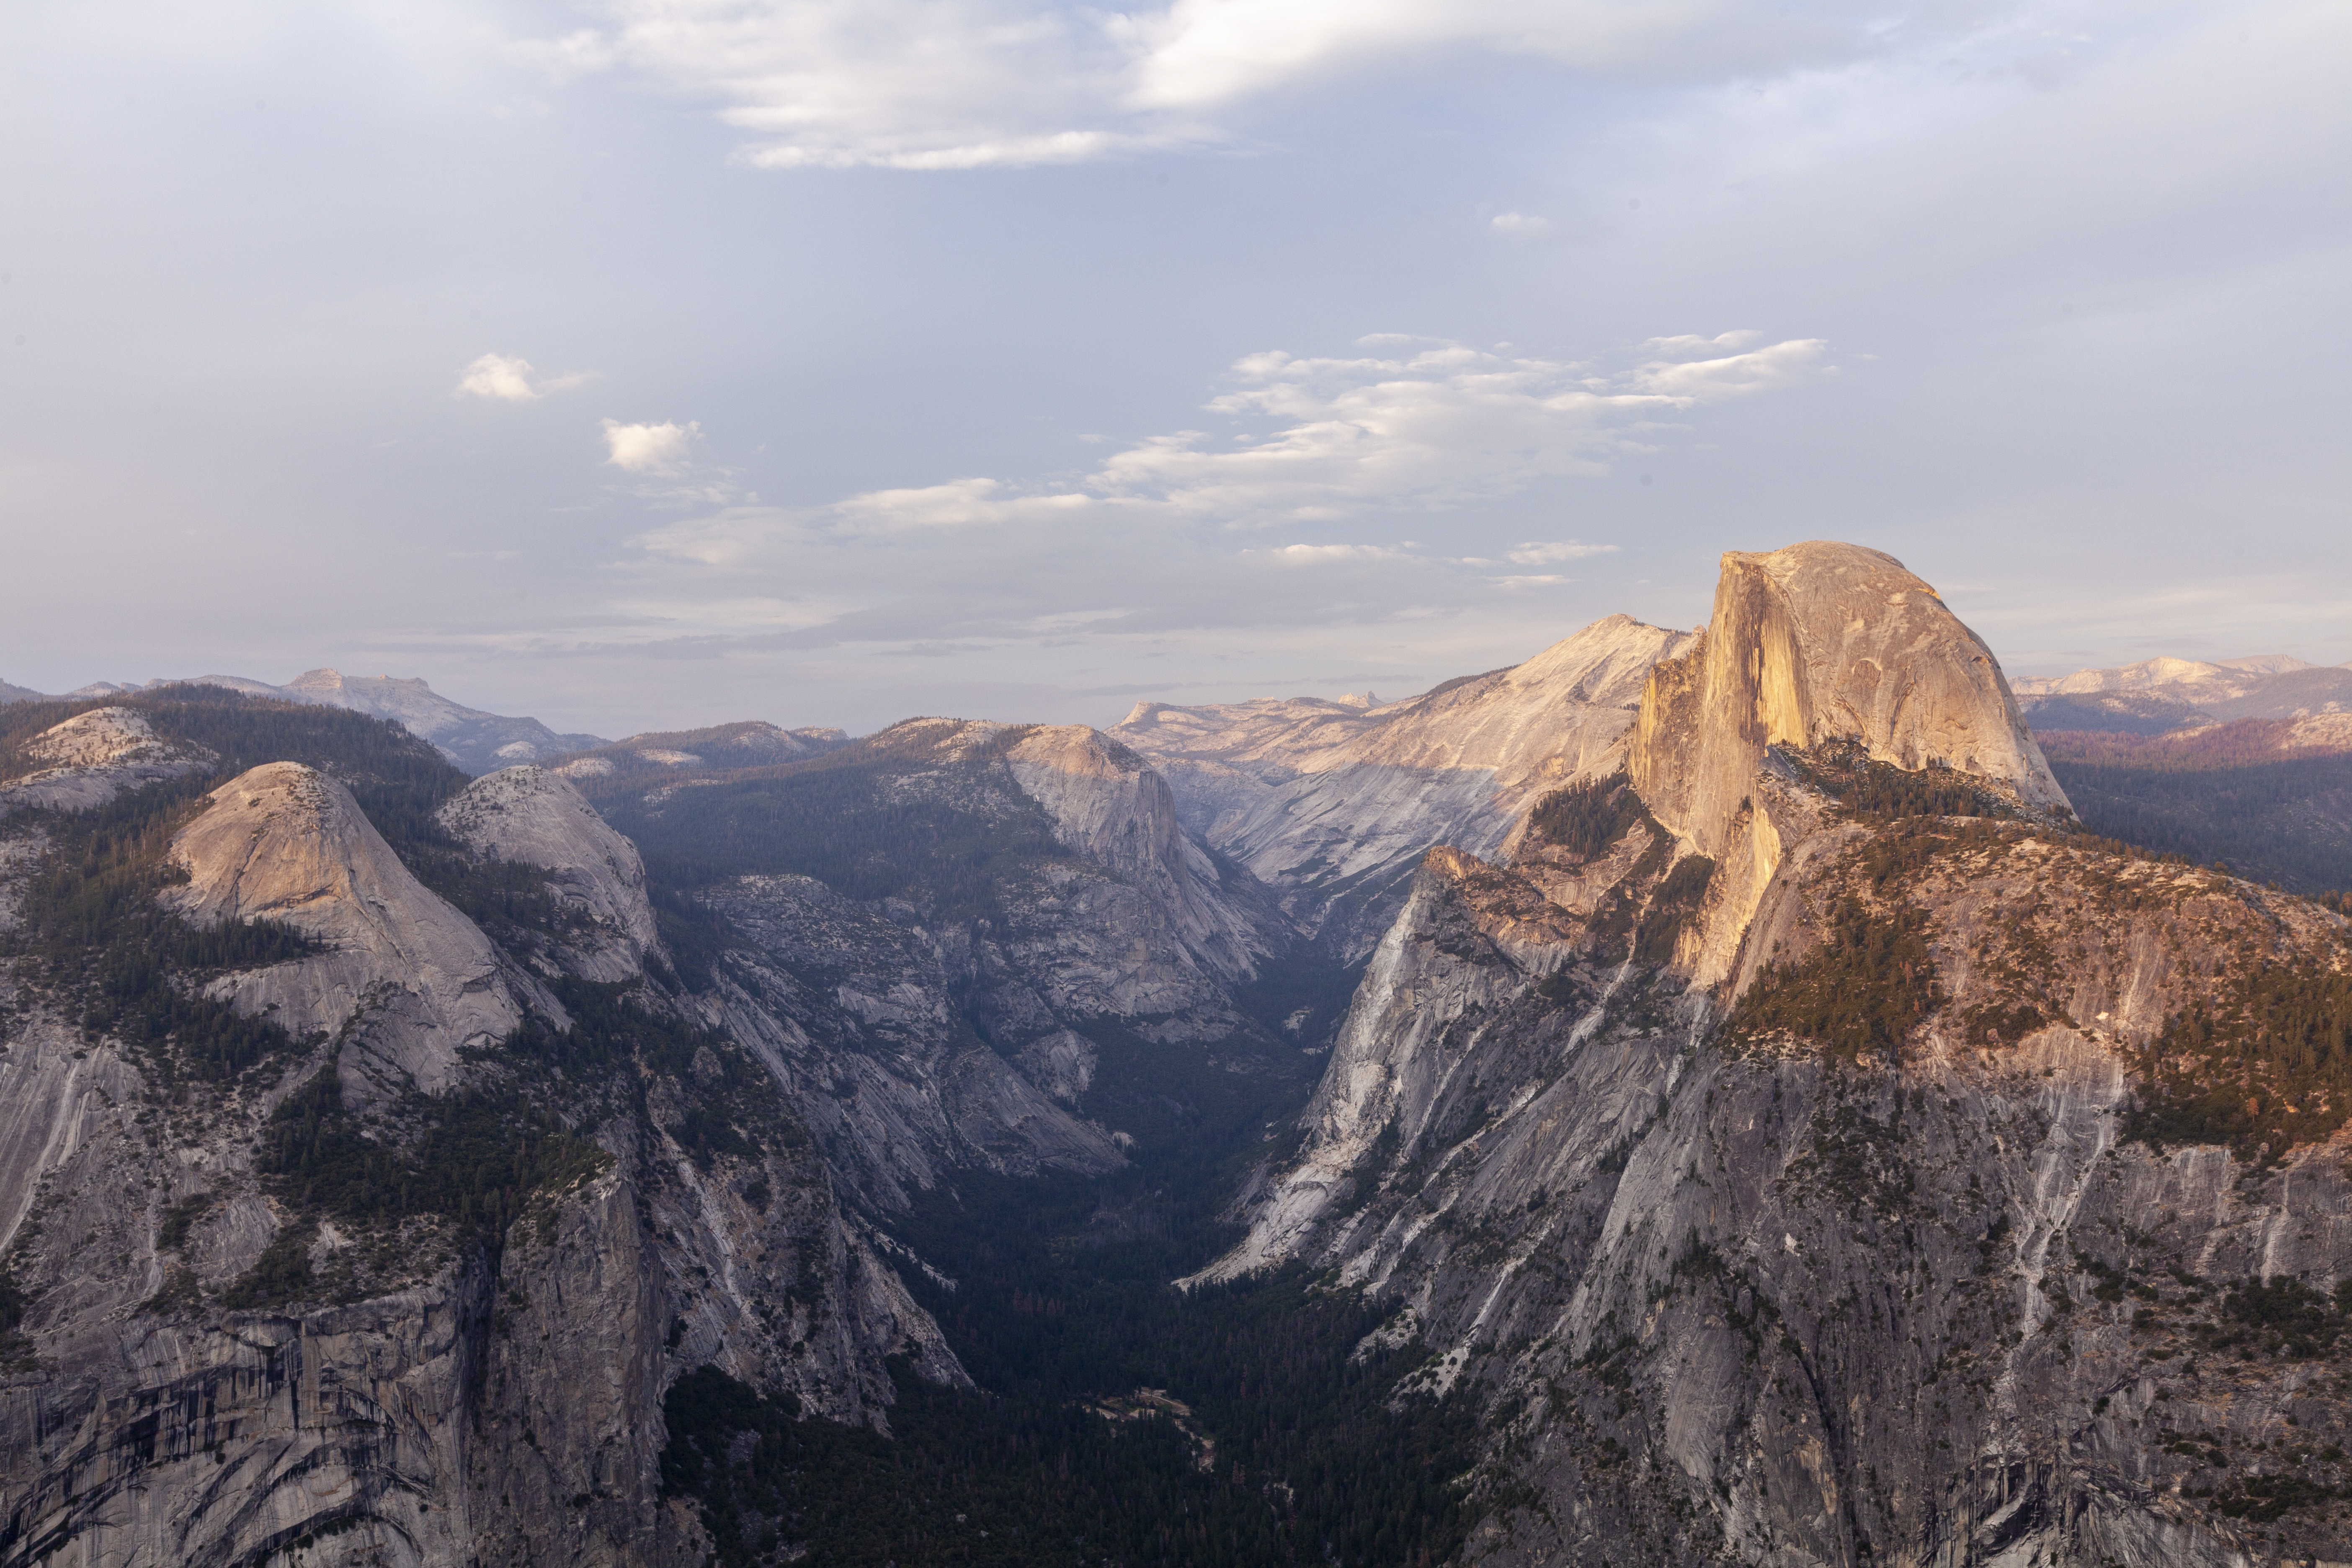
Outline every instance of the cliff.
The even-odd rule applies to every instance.
[[[1167,775],[1187,826],[1283,894],[1286,907],[1310,932],[1331,927],[1327,939],[1350,958],[1361,958],[1393,912],[1413,863],[1433,843],[1493,854],[1533,798],[1568,780],[1613,771],[1651,667],[1689,645],[1689,637],[1613,615],[1516,667],[1448,682],[1414,699],[1377,706],[1301,699],[1190,708],[1142,701],[1108,733]]]
[[[1717,902],[1698,943],[1697,974],[1710,984],[1727,974],[1758,899],[1804,825],[1802,811],[1776,806],[1792,773],[1789,757],[1836,742],[1853,755],[1907,772],[1938,770],[2035,816],[2072,811],[2022,719],[1994,657],[1927,586],[1889,556],[1859,546],[1815,541],[1761,554],[1726,553],[1709,624],[1696,647],[1650,672],[1625,759],[1628,774],[1648,809],[1694,853],[1718,864]]]
[[[1538,805],[1503,865],[1433,849],[1369,966],[1294,1150],[1268,1162],[1242,1198],[1248,1235],[1204,1279],[1300,1262],[1394,1308],[1389,1337],[1427,1346],[1419,1386],[1478,1409],[1490,1455],[1470,1483],[1486,1510],[1464,1561],[2212,1564],[2337,1555],[2348,1533],[2336,1499],[2352,1405],[2315,1366],[2352,1341],[2352,1238],[2343,1161],[2352,1143],[2352,1058],[2294,1041],[2352,1038],[2352,933],[2315,905],[2073,832],[1990,656],[1912,577],[1875,552],[1816,545],[1728,559],[1706,642],[1652,678],[1625,781],[1577,785]],[[2310,1328],[2281,1332],[2286,1301]]]
[[[352,717],[260,709],[143,696],[142,712],[206,737],[211,754],[281,742],[314,760],[248,766],[202,795],[161,794],[130,820],[69,811],[0,841],[0,1563],[471,1563],[555,1561],[617,1566],[700,1562],[708,1544],[697,1515],[662,1497],[663,1393],[683,1371],[711,1365],[815,1415],[881,1426],[896,1396],[891,1363],[938,1383],[965,1381],[955,1356],[839,1200],[824,1154],[756,1047],[708,1026],[680,997],[638,980],[591,986],[555,963],[541,983],[525,966],[555,954],[614,967],[652,929],[633,853],[559,781],[522,774],[472,789],[413,742]],[[118,766],[145,738],[111,720],[85,766]],[[452,857],[417,818],[438,798],[477,858]],[[451,901],[498,911],[511,951]]]

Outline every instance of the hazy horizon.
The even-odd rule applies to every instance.
[[[1003,0],[598,3],[20,10],[0,73],[4,529],[0,679],[40,689],[213,671],[281,682],[315,667],[416,677],[465,705],[607,735],[751,718],[867,731],[916,712],[1109,723],[1133,701],[1404,692],[1517,661],[1608,613],[1682,627],[1705,620],[1720,552],[1836,537],[1886,550],[1936,586],[2020,677],[2169,657],[2352,659],[2344,358],[2352,231],[2339,191],[2352,115],[2333,66],[2352,51],[2352,13],[2315,4],[1744,8],[1186,1],[1119,14]]]

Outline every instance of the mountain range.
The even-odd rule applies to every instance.
[[[469,777],[498,731],[440,731],[423,685],[164,683],[0,708],[0,1563],[1016,1563],[2224,1564],[2352,1560],[2351,930],[2341,892],[2307,898],[2124,827],[2245,816],[2150,779],[2310,799],[2328,752],[2235,729],[2327,720],[2334,672],[2252,660],[2015,682],[1929,585],[1877,551],[1818,542],[1724,557],[1707,626],[1681,633],[1612,616],[1523,662],[1406,699],[1139,706],[1111,729],[916,718],[863,738],[748,723],[583,743]],[[2268,849],[2321,865],[2324,834],[2284,806]]]
[[[2281,732],[2280,749],[2318,747],[2352,751],[2352,664],[2321,668],[2290,657],[2272,655],[2205,662],[2161,658],[2114,668],[2083,670],[2065,677],[2020,679],[2014,686],[2023,710],[2038,730],[2102,731],[2147,735],[2241,721],[2290,721]]]
[[[533,719],[507,717],[465,707],[432,691],[425,680],[386,676],[348,677],[330,668],[311,670],[281,686],[241,677],[216,675],[157,679],[145,683],[97,682],[64,695],[69,700],[125,695],[177,684],[205,685],[291,702],[332,706],[391,720],[434,744],[444,756],[468,773],[478,774],[607,743],[602,738],[586,734],[559,734]],[[0,704],[39,700],[42,694],[0,681]]]

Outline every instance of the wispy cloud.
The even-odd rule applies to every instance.
[[[1633,6],[1604,0],[1391,0],[1351,5],[1323,0],[1181,0],[1122,10],[1065,7],[1026,0],[605,0],[601,26],[512,45],[512,52],[556,79],[623,69],[713,102],[725,121],[749,134],[738,158],[766,168],[877,166],[930,171],[1079,163],[1145,150],[1229,143],[1249,106],[1334,77],[1468,52],[1535,58],[1585,75],[1713,80],[1839,61],[1870,52],[1886,29],[1879,9],[1832,0],[1799,16],[1723,0]]]
[[[1018,524],[1094,511],[1106,520],[1166,513],[1240,528],[1329,523],[1372,511],[1423,509],[1510,494],[1541,479],[1601,473],[1622,447],[1643,446],[1656,426],[1707,404],[1796,384],[1822,369],[1827,345],[1813,339],[1763,344],[1758,333],[1652,340],[1637,363],[1617,367],[1518,357],[1448,343],[1382,335],[1362,340],[1363,357],[1299,357],[1277,350],[1245,356],[1231,368],[1232,388],[1205,405],[1225,431],[1182,430],[1145,438],[1110,455],[1088,473],[1053,483],[971,477],[933,486],[866,491],[824,509],[821,521],[835,528],[871,531]]]
[[[1716,404],[1795,385],[1826,364],[1819,342],[1729,334],[1655,340],[1604,361],[1560,362],[1391,335],[1364,339],[1349,357],[1258,353],[1235,363],[1199,428],[1128,441],[1077,472],[1023,479],[984,476],[866,491],[814,507],[730,505],[639,533],[629,609],[651,616],[643,637],[696,649],[738,641],[778,650],[965,646],[1052,647],[1080,638],[1091,648],[1192,647],[1204,658],[1235,633],[1311,643],[1327,627],[1414,625],[1417,647],[1436,625],[1517,626],[1540,647],[1562,564],[1614,554],[1617,544],[1583,538],[1528,539],[1486,519],[1532,487],[1605,474],[1622,454],[1654,451]],[[664,457],[691,437],[693,426],[613,427],[675,431]]]
[[[1497,215],[1490,220],[1490,229],[1496,235],[1511,237],[1532,237],[1549,232],[1552,226],[1549,219],[1539,216],[1511,212]]]
[[[1557,542],[1531,542],[1520,543],[1507,553],[1513,563],[1530,566],[1557,563],[1619,551],[1619,546],[1612,544],[1589,543],[1574,540]]]
[[[486,353],[466,365],[452,395],[509,402],[534,401],[551,392],[565,390],[583,384],[591,378],[590,373],[573,373],[560,376],[534,378],[534,367],[525,359]]]

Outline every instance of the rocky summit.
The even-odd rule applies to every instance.
[[[1405,699],[1139,707],[1112,730],[918,718],[861,739],[751,723],[646,735],[469,777],[410,728],[348,707],[192,684],[0,707],[0,1564],[1250,1564],[2227,1565],[2352,1563],[2352,927],[2321,848],[2296,849],[2295,882],[2185,855],[2114,803],[2153,801],[2035,734],[2039,702],[2200,702],[2198,723],[2101,743],[2195,745],[2218,704],[2327,684],[2275,659],[2020,689],[1931,586],[1878,551],[1822,541],[1724,558],[1708,625],[1677,633],[1613,616],[1527,661]],[[2166,818],[2219,833],[2219,813],[2177,793]]]

